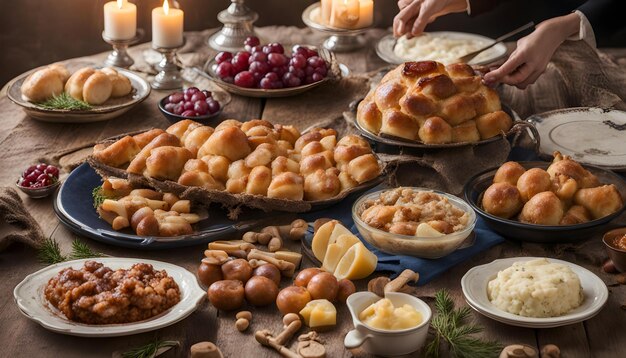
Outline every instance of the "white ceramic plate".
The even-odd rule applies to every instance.
[[[407,61],[416,61],[423,60],[418,58],[404,58],[397,56],[394,50],[396,43],[396,39],[392,33],[381,38],[376,45],[376,52],[380,58],[389,63],[398,65]],[[499,43],[487,50],[468,63],[472,65],[485,65],[496,61],[502,58],[506,55],[507,49],[505,45],[501,43]],[[429,32],[429,36],[444,36],[453,39],[480,41],[489,44],[495,41],[488,37],[475,34],[461,32],[441,31],[439,32]]]
[[[49,330],[59,333],[68,335],[90,337],[110,337],[131,335],[156,330],[176,323],[192,314],[204,299],[207,293],[198,285],[195,275],[180,266],[158,261],[133,258],[124,258],[104,257],[106,258],[84,259],[64,262],[49,266],[28,276],[14,288],[14,298],[21,312],[27,317]],[[124,324],[90,325],[70,321],[61,314],[53,311],[45,298],[43,291],[47,282],[61,270],[70,267],[80,269],[87,260],[97,261],[112,269],[129,268],[134,264],[139,262],[151,264],[155,270],[165,270],[176,282],[180,288],[181,296],[180,302],[165,312],[155,317],[142,321]]]
[[[588,107],[579,107],[556,110],[531,116],[527,120],[535,126],[540,135],[541,141],[540,149],[541,154],[552,157],[554,151],[559,151],[563,154],[571,156],[575,160],[584,164],[590,164],[613,170],[626,170],[626,112],[617,110]]]
[[[568,265],[580,278],[584,296],[584,300],[581,306],[563,316],[547,318],[524,317],[501,310],[490,302],[487,295],[487,288],[488,282],[496,277],[498,272],[509,267],[516,262],[538,259],[534,257],[513,257],[515,258],[499,259],[487,264],[472,268],[463,276],[461,283],[464,296],[469,305],[478,312],[497,321],[510,325],[531,328],[552,328],[580,322],[593,317],[602,309],[608,298],[608,290],[604,282],[598,277],[587,269],[569,262],[556,259],[548,258],[550,262]]]

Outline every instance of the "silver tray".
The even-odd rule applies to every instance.
[[[150,94],[151,88],[148,82],[141,76],[131,71],[119,68],[115,68],[119,73],[129,78],[133,89],[130,95],[118,98],[112,98],[103,104],[94,106],[89,110],[81,111],[58,109],[45,109],[38,104],[27,101],[22,98],[21,91],[22,82],[32,73],[44,67],[43,66],[34,69],[22,74],[10,81],[8,85],[7,95],[12,102],[22,107],[25,112],[32,118],[42,121],[56,123],[85,123],[103,121],[109,120],[118,117],[146,99]],[[99,65],[88,62],[75,62],[66,64],[65,65],[71,73],[83,67],[102,67]]]

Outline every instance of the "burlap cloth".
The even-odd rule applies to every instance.
[[[20,242],[32,247],[37,247],[44,236],[40,227],[31,215],[27,211],[20,197],[13,188],[4,187],[0,187],[0,252],[7,247],[13,242]]]

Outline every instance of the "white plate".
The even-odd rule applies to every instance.
[[[462,290],[466,300],[471,307],[480,313],[499,322],[515,326],[531,328],[552,328],[581,322],[594,316],[602,309],[608,298],[608,290],[604,282],[598,277],[587,269],[569,262],[556,259],[548,258],[549,262],[564,264],[568,266],[579,276],[583,290],[584,300],[581,306],[562,316],[547,318],[539,318],[519,316],[499,309],[489,301],[487,294],[488,282],[495,278],[498,272],[509,267],[514,263],[538,259],[534,257],[513,257],[515,258],[499,259],[487,264],[472,268],[461,279]]]
[[[394,51],[394,48],[396,44],[396,39],[392,33],[381,38],[376,45],[376,52],[380,58],[389,63],[398,65],[407,61],[418,61],[423,59],[415,58],[402,58],[396,55]],[[485,65],[496,61],[504,57],[508,51],[505,45],[500,42],[494,46],[472,60],[468,64],[475,65]],[[484,42],[487,44],[494,42],[494,39],[487,37],[475,34],[461,32],[442,31],[438,32],[429,32],[428,34],[432,36],[445,36],[454,39],[476,40]]]
[[[90,337],[111,337],[131,335],[156,330],[176,323],[193,313],[206,297],[206,292],[198,285],[195,275],[180,266],[158,261],[133,258],[122,258],[107,257],[101,258],[75,260],[52,265],[29,275],[14,288],[14,298],[21,312],[27,317],[49,330],[59,333],[68,335]],[[91,260],[99,262],[112,269],[127,268],[138,262],[150,264],[157,270],[165,270],[175,280],[179,287],[181,295],[181,301],[165,312],[157,316],[146,320],[125,324],[91,325],[74,322],[67,319],[62,314],[53,312],[48,303],[43,292],[44,288],[48,281],[64,268],[72,267],[76,269],[83,267],[84,262]]]
[[[540,135],[541,141],[540,150],[542,154],[551,157],[554,151],[559,151],[563,154],[571,156],[575,160],[584,164],[590,164],[613,170],[626,170],[626,112],[617,110],[588,107],[579,107],[556,110],[531,116],[527,120],[535,126]]]

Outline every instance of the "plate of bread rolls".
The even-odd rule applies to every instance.
[[[372,187],[381,182],[384,165],[374,153],[366,140],[357,135],[348,135],[340,137],[334,129],[313,128],[302,134],[295,126],[274,124],[266,120],[255,119],[245,122],[226,120],[214,128],[189,120],[177,122],[165,130],[154,129],[133,135],[125,135],[97,144],[88,159],[89,164],[101,175],[127,178],[131,183],[175,194],[181,198],[205,204],[216,202],[233,209],[243,206],[271,211],[304,212],[336,203],[351,193]]]
[[[497,140],[524,127],[534,130],[531,125],[522,121],[513,110],[501,104],[498,93],[493,89],[484,85],[480,74],[467,64],[458,63],[445,66],[437,61],[404,62],[385,75],[357,106],[356,112],[355,125],[364,136],[373,141],[394,146],[418,148],[445,148],[481,144]]]
[[[65,64],[57,63],[32,70],[17,77],[9,83],[7,94],[11,101],[23,108],[30,117],[43,121],[61,123],[84,123],[108,120],[119,116],[147,98],[151,90],[149,84],[140,76],[128,70],[110,67],[101,67],[87,62],[77,62]]]
[[[625,209],[626,183],[620,176],[610,171],[590,165],[582,165],[571,158],[555,151],[553,162],[508,162],[479,174],[469,180],[464,189],[466,200],[487,223],[491,228],[505,236],[523,241],[540,242],[565,242],[585,239],[597,231],[598,227],[609,222],[616,217]]]

